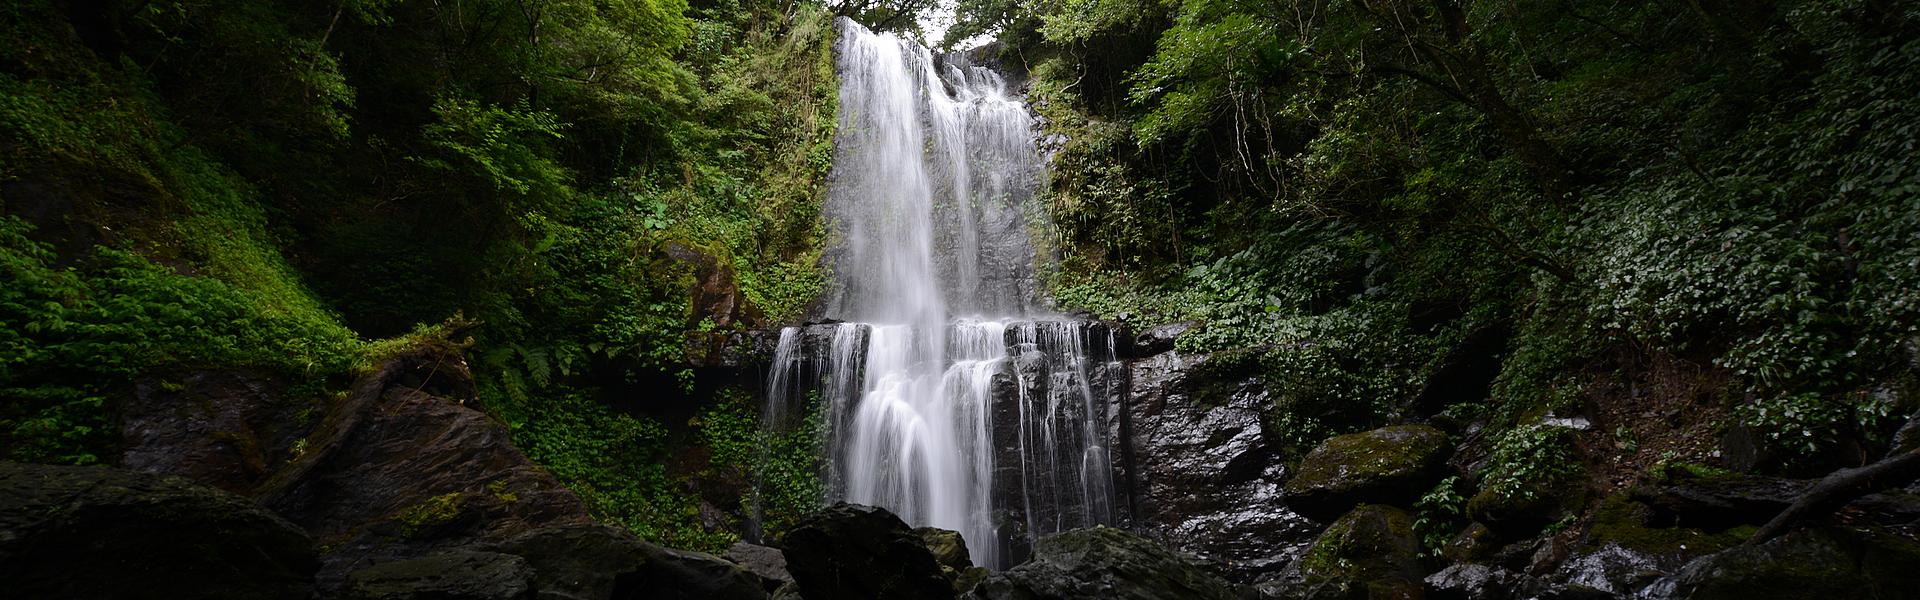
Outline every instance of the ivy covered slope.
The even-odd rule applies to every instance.
[[[7,459],[84,464],[116,461],[116,407],[139,381],[165,385],[188,372],[235,369],[275,377],[320,407],[362,368],[451,320],[476,325],[468,351],[484,409],[511,425],[517,445],[579,492],[598,516],[669,544],[713,550],[730,541],[732,522],[699,517],[701,498],[681,480],[723,473],[743,479],[758,428],[741,392],[698,387],[685,351],[691,338],[794,319],[820,286],[818,219],[834,124],[833,31],[827,12],[813,4],[652,0],[427,3],[354,0],[326,3],[237,0],[77,3],[30,0],[0,8],[0,289],[0,449]],[[803,440],[775,461],[784,495],[769,504],[796,508],[812,490]],[[691,291],[718,278],[730,300],[723,311],[695,305]],[[695,393],[726,401],[688,402]],[[691,416],[677,407],[710,406]]]
[[[1790,0],[1760,3],[1415,2],[1386,0],[1251,3],[1216,0],[1063,0],[1033,4],[966,0],[950,41],[998,28],[1003,61],[1030,70],[1033,99],[1051,131],[1061,134],[1048,201],[1063,262],[1052,283],[1061,303],[1141,326],[1185,320],[1201,326],[1177,340],[1183,352],[1224,352],[1258,368],[1276,399],[1267,420],[1298,454],[1328,436],[1415,418],[1487,423],[1466,452],[1497,459],[1487,485],[1581,476],[1612,490],[1662,464],[1697,462],[1803,476],[1878,459],[1898,426],[1920,403],[1920,159],[1920,11],[1906,3],[1865,0]],[[1581,437],[1579,454],[1534,425],[1550,414],[1589,416],[1601,429]]]

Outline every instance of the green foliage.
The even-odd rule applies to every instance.
[[[1849,440],[1864,440],[1876,443],[1887,443],[1884,434],[1905,419],[1896,413],[1892,394],[1858,392],[1834,398],[1810,392],[1762,398],[1739,406],[1736,415],[1764,438],[1770,447],[1783,453],[1785,467],[1820,466],[1823,454]]]
[[[565,172],[544,155],[543,145],[561,137],[562,126],[551,112],[528,109],[524,103],[511,109],[482,105],[473,101],[444,97],[437,100],[432,109],[439,121],[423,128],[422,139],[443,156],[413,157],[417,161],[431,168],[457,174],[475,172],[496,190],[537,199],[555,199],[570,195]]]
[[[1315,398],[1377,416],[1399,412],[1466,333],[1495,325],[1512,331],[1486,405],[1496,427],[1510,427],[1579,401],[1602,357],[1659,355],[1713,366],[1733,376],[1726,398],[1748,398],[1737,413],[1792,455],[1813,456],[1847,443],[1881,444],[1890,422],[1858,392],[1900,372],[1900,348],[1916,337],[1920,178],[1907,154],[1920,121],[1920,40],[1908,28],[1919,16],[1911,8],[1848,0],[1801,0],[1745,12],[1706,6],[1371,2],[1305,2],[1279,7],[1207,0],[1184,0],[1150,8],[1119,1],[1041,3],[1007,16],[991,2],[966,3],[1002,26],[1000,39],[1033,68],[1032,94],[1050,132],[1069,137],[1054,154],[1049,204],[1063,261],[1051,280],[1060,303],[1141,324],[1201,320],[1205,328],[1180,340],[1183,351],[1265,348],[1281,403],[1280,427],[1308,439],[1343,429],[1315,424]]]
[[[683,0],[486,0],[449,5],[363,0],[318,4],[209,0],[113,2],[86,11],[36,0],[0,8],[0,181],[10,193],[0,225],[9,284],[0,294],[0,387],[11,400],[0,413],[0,444],[11,458],[93,463],[111,456],[113,403],[138,379],[179,368],[257,368],[286,373],[316,390],[455,326],[473,327],[470,356],[487,407],[508,423],[527,452],[579,492],[595,514],[660,542],[718,551],[730,534],[697,527],[699,503],[659,465],[681,440],[648,418],[615,412],[596,400],[665,379],[692,389],[684,349],[686,331],[737,316],[736,328],[796,319],[821,286],[819,208],[831,159],[834,115],[831,14],[819,5],[727,2],[691,9]],[[667,241],[684,241],[730,262],[747,304],[738,315],[689,314],[690,270],[659,252]],[[42,226],[39,245],[15,212]],[[355,333],[395,338],[365,346]]]
[[[724,532],[712,533],[686,524],[698,521],[698,500],[686,495],[668,475],[664,459],[668,431],[654,420],[616,412],[579,390],[547,388],[557,393],[534,402],[497,402],[488,407],[507,420],[516,446],[578,494],[596,518],[626,527],[642,537],[675,547],[709,550],[721,548],[731,541]],[[510,397],[493,386],[483,385],[481,394],[489,399]]]
[[[359,352],[359,341],[313,296],[282,256],[255,187],[192,145],[152,93],[156,86],[131,64],[105,62],[80,48],[71,29],[45,26],[57,13],[45,3],[12,4],[3,34],[10,42],[0,54],[0,179],[9,189],[0,220],[0,256],[8,273],[0,310],[0,394],[11,399],[0,413],[0,449],[10,459],[87,464],[112,459],[118,438],[112,411],[137,380],[181,368],[248,368],[281,373],[308,389],[325,388],[329,377],[344,373]],[[282,54],[282,46],[249,49],[223,45],[224,51],[251,51],[314,87],[296,112],[280,115],[324,130],[339,122],[337,108],[350,101],[328,86],[327,61]],[[156,5],[135,17],[147,32],[185,7]],[[73,213],[65,219],[40,220],[40,232],[12,213],[46,215],[50,206]],[[274,97],[285,80],[262,81],[259,96]],[[271,34],[271,25],[232,32],[235,36]],[[242,22],[222,19],[218,27],[239,28]]]
[[[9,459],[80,464],[109,461],[119,438],[109,406],[138,379],[168,369],[209,366],[270,369],[294,378],[319,378],[344,371],[358,349],[357,340],[335,324],[282,310],[271,299],[217,279],[182,275],[126,252],[99,247],[81,266],[60,266],[50,247],[27,238],[32,228],[13,216],[0,216],[0,268],[9,284],[0,290],[0,395],[11,399],[0,412],[0,447]]]
[[[1413,526],[1415,534],[1419,536],[1422,547],[1429,556],[1438,557],[1466,519],[1465,506],[1468,498],[1462,493],[1462,483],[1458,476],[1449,476],[1423,495],[1415,504],[1416,516]]]
[[[709,466],[716,471],[735,474],[755,483],[757,489],[762,531],[771,536],[785,531],[800,519],[818,508],[824,500],[824,488],[820,478],[825,437],[824,412],[810,409],[793,427],[783,430],[765,427],[757,407],[750,404],[751,395],[734,392],[710,406],[695,420],[701,441],[710,451]]]
[[[1497,497],[1535,500],[1574,480],[1583,474],[1584,468],[1573,440],[1574,430],[1564,427],[1540,424],[1512,428],[1496,438],[1481,477],[1480,489]]]
[[[1115,273],[1067,273],[1058,282],[1078,277],[1085,283],[1056,283],[1054,288],[1060,303],[1142,323],[1193,320],[1204,325],[1176,340],[1179,351],[1196,353],[1253,350],[1264,383],[1275,399],[1268,423],[1289,448],[1304,452],[1326,437],[1381,425],[1418,392],[1432,366],[1471,322],[1432,332],[1417,332],[1409,321],[1409,305],[1372,285],[1379,259],[1369,238],[1335,223],[1305,222],[1259,236],[1249,247],[1190,270],[1158,286],[1124,285],[1125,278]]]

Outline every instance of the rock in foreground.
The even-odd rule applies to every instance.
[[[1301,581],[1298,597],[1315,599],[1356,598],[1418,598],[1424,589],[1419,557],[1420,545],[1412,530],[1413,518],[1404,511],[1385,505],[1362,505],[1342,517],[1327,529],[1302,559],[1299,566]]]
[[[953,599],[952,584],[919,535],[896,516],[880,508],[842,503],[831,506],[801,521],[779,541],[788,569],[805,600],[856,600],[878,598],[904,600]]]
[[[82,599],[105,598],[303,599],[309,596],[312,576],[318,565],[308,536],[293,525],[244,498],[175,478],[104,468],[0,463],[0,589],[5,597]]]
[[[1166,548],[1139,535],[1112,528],[1098,527],[1066,532],[1039,540],[1033,560],[1007,571],[991,575],[971,592],[970,598],[978,600],[1231,600],[1237,597],[1229,584]]]
[[[1760,598],[1823,600],[1842,598],[1911,598],[1920,593],[1920,545],[1887,534],[1832,528],[1797,531],[1759,546],[1741,546],[1691,562],[1673,579],[1669,597],[1699,600],[1748,600]]]
[[[767,597],[760,578],[740,566],[708,554],[666,548],[640,540],[624,530],[595,524],[537,530],[500,543],[488,545],[485,549],[523,558],[532,569],[530,585],[542,600],[593,600],[609,598],[648,598],[664,600],[756,600]]]

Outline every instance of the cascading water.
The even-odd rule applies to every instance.
[[[1031,201],[1043,171],[1028,110],[998,74],[957,57],[940,62],[926,49],[895,36],[875,34],[843,18],[839,51],[840,136],[827,212],[837,241],[828,256],[836,280],[824,305],[825,316],[848,322],[783,330],[770,375],[767,416],[773,424],[810,397],[827,416],[827,492],[832,499],[886,507],[912,524],[961,531],[977,564],[1003,568],[1033,536],[1112,521],[1115,509],[1107,413],[1125,369],[1119,369],[1110,332],[1100,324],[1045,316],[1035,309],[1034,251],[1025,230],[1035,216]]]

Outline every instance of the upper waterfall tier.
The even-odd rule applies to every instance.
[[[843,18],[839,60],[841,128],[827,213],[836,241],[827,259],[836,277],[822,316],[860,321],[936,327],[953,315],[1008,317],[1032,314],[1036,303],[1035,253],[1026,228],[1037,218],[1031,203],[1044,168],[1034,142],[1033,116],[1000,75],[957,56],[936,58],[928,49],[896,36],[875,34]]]

